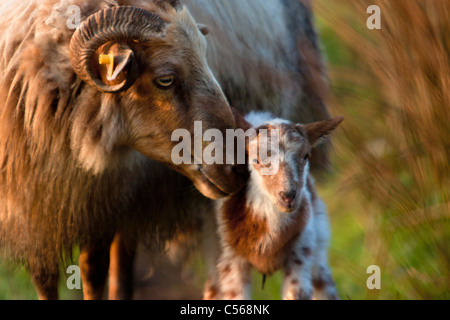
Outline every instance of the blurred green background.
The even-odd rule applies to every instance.
[[[333,169],[319,190],[329,209],[333,235],[330,250],[330,262],[341,299],[450,299],[450,222],[450,164],[450,55],[450,3],[445,0],[407,0],[375,1],[381,10],[382,30],[370,30],[366,27],[367,9],[374,1],[356,0],[351,1],[315,0],[314,5],[317,26],[320,32],[329,70],[331,90],[329,97],[330,110],[333,115],[345,115],[345,124],[332,136],[334,147],[332,151]],[[24,270],[4,262],[0,266],[0,299],[37,299],[36,294],[28,276]],[[276,274],[267,280],[265,289],[261,290],[261,276],[254,276],[254,295],[256,299],[280,299],[281,274]],[[366,268],[374,264],[381,268],[381,290],[368,290]],[[61,282],[61,299],[80,299],[81,293],[66,290],[64,276]],[[205,267],[198,261],[194,269],[196,273],[194,286],[200,291]]]

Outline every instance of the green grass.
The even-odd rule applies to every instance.
[[[24,267],[18,266],[6,261],[0,259],[0,300],[35,300],[39,298],[30,277]],[[82,298],[82,290],[68,290],[66,284],[67,276],[64,270],[61,269],[60,274],[60,278],[58,290],[59,294],[61,300],[73,300]]]
[[[3,261],[0,265],[0,300],[28,300],[37,299],[37,295],[35,290],[31,282],[30,276],[27,273],[23,268],[15,267]]]

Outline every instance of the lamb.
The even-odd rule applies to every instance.
[[[302,125],[279,119],[270,119],[263,113],[250,113],[243,122],[249,129],[250,125],[246,120],[250,121],[256,129],[256,134],[250,138],[248,146],[248,167],[250,175],[247,185],[241,191],[224,199],[216,201],[216,222],[212,218],[204,225],[204,234],[208,265],[208,278],[204,294],[204,299],[250,299],[250,272],[252,267],[264,275],[269,275],[278,270],[283,270],[284,274],[282,297],[287,300],[310,299],[314,297],[320,299],[337,299],[338,297],[327,261],[327,248],[329,240],[329,227],[325,205],[318,195],[310,171],[310,153],[322,138],[330,134],[343,120],[342,116],[330,120]],[[271,162],[261,155],[265,153],[260,151],[260,145],[267,145],[267,150],[271,157]]]

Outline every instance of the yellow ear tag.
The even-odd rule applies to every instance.
[[[109,55],[103,54],[99,55],[99,64],[102,65],[108,65],[107,79],[110,80],[112,77],[114,70],[114,54],[112,53],[107,54]]]

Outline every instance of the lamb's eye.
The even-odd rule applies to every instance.
[[[155,83],[160,87],[165,89],[169,88],[174,84],[175,80],[175,76],[163,76],[165,77],[160,77],[156,79],[155,78]]]

